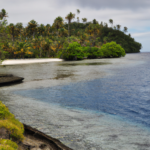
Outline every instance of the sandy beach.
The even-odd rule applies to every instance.
[[[64,61],[62,60],[64,59],[52,58],[39,59],[35,59],[31,58],[33,59],[14,59],[6,60],[2,61],[2,63],[0,65],[13,65],[24,64],[39,63],[54,62]]]

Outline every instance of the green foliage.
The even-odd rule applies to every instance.
[[[72,22],[76,15],[71,12],[65,17],[69,22],[64,24],[62,16],[57,17],[54,21],[52,26],[48,24],[46,26],[43,24],[38,24],[35,20],[31,20],[28,24],[27,27],[23,27],[22,23],[17,23],[16,25],[12,24],[5,26],[0,26],[0,60],[14,58],[49,58],[60,57],[64,56],[65,59],[83,59],[83,52],[85,57],[91,58],[114,57],[118,57],[120,56],[113,55],[111,51],[105,51],[105,53],[100,50],[102,44],[106,44],[113,41],[120,45],[124,49],[126,53],[140,52],[142,45],[133,39],[130,34],[128,35],[125,34],[128,28],[124,26],[124,32],[120,31],[121,26],[119,25],[113,27],[113,20],[109,18],[109,23],[112,25],[109,28],[107,23],[103,23],[99,24],[95,19],[91,22],[86,22],[87,20],[86,18],[82,18],[84,23],[80,23],[79,20],[76,22]],[[70,44],[76,42],[81,45],[74,48],[71,53]],[[7,17],[5,9],[0,12],[0,16],[3,20]],[[77,10],[78,14],[81,10]],[[79,54],[76,53],[79,52]]]
[[[124,49],[126,53],[131,53],[140,52],[140,50],[142,47],[142,45],[134,40],[131,36],[127,35],[123,32],[119,30],[117,30],[110,28],[103,27],[102,30],[102,35],[100,37],[102,42],[104,37],[106,38],[107,36],[107,42],[115,41],[116,43],[121,45]]]
[[[86,56],[88,56],[86,57],[91,59],[92,57],[92,59],[95,58],[102,58],[103,57],[103,53],[101,49],[96,47],[85,47],[86,51],[84,50],[87,54]]]
[[[118,44],[115,43],[117,42],[113,42],[112,40],[112,42],[105,44],[102,45],[101,49],[102,53],[103,51],[104,57],[110,58],[108,57],[118,57],[125,56],[125,50]]]
[[[68,47],[67,46],[63,53],[63,59],[68,60],[82,60],[84,56],[84,54],[82,50],[82,48],[80,44],[76,42],[72,42],[74,43],[70,43]]]
[[[17,150],[18,149],[18,145],[14,142],[10,141],[12,140],[1,139],[0,142],[0,149],[3,150]]]
[[[15,140],[22,141],[24,138],[23,134],[24,132],[24,128],[22,124],[23,123],[21,123],[16,119],[15,118],[13,114],[11,114],[6,106],[0,102],[0,128],[6,128],[10,133],[11,137],[17,139]]]

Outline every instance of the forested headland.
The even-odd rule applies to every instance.
[[[64,22],[63,17],[59,16],[55,19],[52,25],[48,24],[46,25],[42,24],[38,24],[34,19],[28,22],[27,26],[23,26],[23,23],[12,24],[14,23],[7,24],[7,19],[8,15],[5,9],[2,9],[0,13],[0,59],[25,58],[62,58],[66,60],[81,60],[85,58],[108,58],[125,56],[125,53],[131,53],[140,52],[142,45],[134,40],[131,35],[127,33],[128,28],[126,27],[123,28],[123,32],[121,29],[121,25],[114,25],[112,19],[109,18],[110,28],[107,23],[102,22],[100,23],[95,19],[89,23],[86,18],[82,18],[82,24],[80,18],[71,12],[65,16],[65,20],[68,22]],[[77,9],[78,16],[81,10]]]

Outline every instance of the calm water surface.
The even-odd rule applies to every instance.
[[[42,126],[38,124],[38,118],[42,118],[42,125],[46,126],[43,131],[59,139],[67,145],[75,149],[97,149],[95,150],[104,149],[121,149],[150,150],[150,53],[142,53],[140,54],[128,54],[125,58],[96,60],[86,60],[78,62],[63,62],[39,64],[35,64],[14,66],[8,66],[0,67],[0,71],[4,73],[12,73],[24,77],[25,80],[22,84],[14,85],[10,87],[1,87],[0,94],[2,100],[22,122],[35,126],[37,128]],[[49,120],[46,121],[46,117],[51,119],[55,118],[52,126],[58,126],[63,129],[56,130],[57,134],[54,133],[54,128],[47,126]],[[62,117],[63,126],[58,123]],[[24,114],[18,114],[18,112],[24,112]],[[43,113],[37,114],[38,110]],[[51,113],[54,117],[50,117]],[[58,137],[58,135],[63,137],[64,138]],[[77,138],[81,139],[78,142]]]

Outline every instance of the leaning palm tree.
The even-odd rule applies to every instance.
[[[70,34],[70,27],[69,29],[71,21],[71,20],[75,18],[75,14],[74,14],[71,12],[64,18],[68,20],[68,37],[70,36],[69,32]]]
[[[113,20],[111,19],[109,19],[109,23],[113,26]]]

